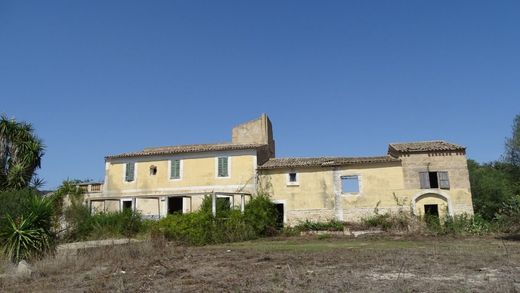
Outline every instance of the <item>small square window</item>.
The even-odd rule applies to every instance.
[[[359,178],[356,174],[355,176],[343,176],[341,177],[342,187],[342,193],[359,193]]]
[[[299,182],[299,177],[297,172],[293,171],[288,173],[287,174],[287,185],[293,185],[295,186],[299,185],[298,180]]]

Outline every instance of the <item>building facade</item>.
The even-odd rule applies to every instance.
[[[357,221],[374,213],[375,209],[382,212],[408,208],[418,215],[430,214],[442,217],[447,213],[451,215],[473,212],[466,157],[464,147],[442,141],[435,141],[389,144],[387,155],[370,157],[276,158],[272,124],[265,113],[260,118],[233,127],[231,143],[190,145],[150,148],[141,151],[108,156],[105,159],[105,183],[83,185],[87,192],[86,201],[93,212],[110,212],[128,209],[139,211],[145,217],[158,218],[177,212],[187,213],[198,209],[205,195],[212,197],[214,210],[218,200],[228,201],[231,206],[243,209],[246,202],[258,192],[268,193],[276,205],[285,224],[292,225],[304,220],[321,221],[332,219],[344,221]]]

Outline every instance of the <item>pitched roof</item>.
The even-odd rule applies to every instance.
[[[240,150],[253,149],[257,149],[266,146],[262,144],[241,144],[221,143],[219,144],[200,144],[188,145],[168,146],[162,147],[146,148],[141,151],[124,153],[115,155],[110,155],[105,157],[105,159],[121,158],[136,157],[153,156],[158,155],[168,155],[184,153],[194,153],[216,151]]]
[[[388,153],[395,152],[395,151],[405,153],[423,152],[438,151],[464,151],[465,147],[440,140],[436,140],[434,141],[422,141],[418,142],[398,143],[393,143],[389,144]]]
[[[349,165],[364,164],[376,163],[395,162],[399,162],[400,160],[390,156],[376,156],[372,157],[326,157],[304,158],[274,158],[270,159],[265,163],[257,168],[261,170],[270,169],[288,168],[311,167],[328,167]]]

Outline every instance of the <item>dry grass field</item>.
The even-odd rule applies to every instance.
[[[223,245],[200,247],[187,247],[161,241],[148,241],[120,246],[90,249],[67,257],[47,258],[33,264],[34,272],[30,278],[12,277],[0,277],[0,292],[242,292],[368,292],[520,292],[520,241],[491,238],[442,238],[429,237],[413,238],[398,236],[381,236],[379,237],[349,238],[304,237],[268,239]],[[3,271],[13,269],[4,264]]]

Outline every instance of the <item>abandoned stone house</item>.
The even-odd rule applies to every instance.
[[[105,179],[103,183],[89,183],[81,186],[86,190],[86,202],[93,212],[107,212],[133,209],[150,218],[160,218],[172,213],[188,213],[199,208],[205,195],[212,196],[214,212],[217,200],[222,200],[237,208],[243,209],[246,202],[260,190],[269,193],[280,214],[279,221],[292,226],[302,220],[322,221],[333,219],[344,221],[357,221],[373,213],[376,206],[380,212],[409,208],[417,215],[431,214],[442,217],[446,213],[452,215],[473,212],[466,157],[464,147],[442,141],[430,141],[389,144],[387,155],[370,157],[276,158],[272,127],[269,118],[264,113],[260,118],[233,127],[231,143],[188,145],[146,148],[142,151],[106,156],[105,161]]]

